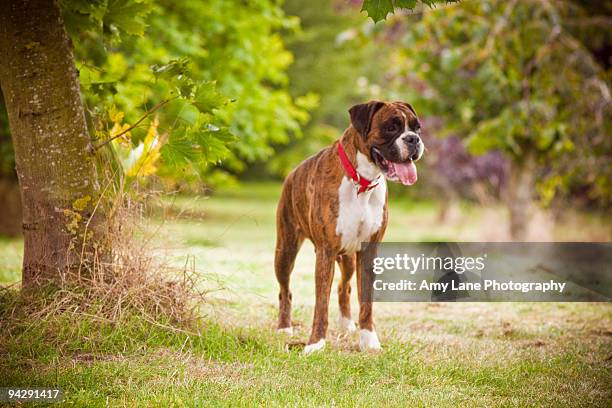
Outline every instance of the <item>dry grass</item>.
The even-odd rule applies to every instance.
[[[42,287],[32,288],[25,287],[15,294],[18,284],[0,288],[0,323],[8,329],[12,323],[23,323],[25,316],[32,325],[59,317],[77,322],[81,319],[119,325],[127,322],[135,316],[153,325],[180,331],[187,331],[200,317],[199,309],[208,293],[202,289],[200,273],[196,272],[194,258],[187,257],[183,266],[171,265],[159,240],[153,238],[158,232],[146,228],[146,206],[142,204],[156,199],[150,194],[134,198],[125,194],[114,193],[110,214],[110,221],[106,226],[107,246],[112,249],[109,254],[102,256],[95,254],[90,262],[81,261],[78,267],[60,272],[58,280]],[[88,248],[88,243],[84,241],[75,245],[83,260],[83,248]]]

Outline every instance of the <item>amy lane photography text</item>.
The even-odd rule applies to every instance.
[[[430,282],[424,279],[419,282],[408,280],[402,280],[394,282],[385,282],[382,280],[375,280],[373,283],[374,290],[379,291],[437,291],[441,292],[456,291],[489,291],[508,292],[512,291],[525,293],[532,292],[539,292],[544,293],[553,291],[563,293],[566,283],[551,280],[546,282],[515,282],[511,281],[505,282],[501,282],[489,279],[481,282],[458,282],[454,281],[444,282]]]

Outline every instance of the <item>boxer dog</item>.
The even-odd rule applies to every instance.
[[[349,111],[351,124],[338,141],[303,162],[286,177],[277,210],[277,236],[275,258],[275,273],[280,286],[278,331],[292,334],[291,311],[292,295],[288,284],[296,256],[306,237],[314,244],[316,255],[315,279],[316,299],[311,335],[303,352],[307,354],[324,348],[328,321],[328,307],[334,271],[334,262],[338,262],[341,272],[338,294],[340,314],[339,326],[346,331],[356,331],[350,308],[351,278],[356,269],[359,304],[360,350],[381,349],[373,322],[371,297],[363,296],[366,271],[362,268],[376,243],[381,241],[387,225],[387,192],[386,179],[412,186],[417,180],[416,162],[423,154],[424,146],[420,138],[420,124],[415,111],[409,103],[372,101],[351,107]],[[362,242],[368,242],[367,251],[362,248]]]

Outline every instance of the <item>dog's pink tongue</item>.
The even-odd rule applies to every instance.
[[[417,180],[417,170],[415,165],[413,161],[406,163],[394,163],[396,174],[400,180],[402,184],[407,185],[413,185]]]

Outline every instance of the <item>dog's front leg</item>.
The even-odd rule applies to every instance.
[[[316,297],[313,322],[311,334],[310,338],[304,352],[308,354],[324,348],[326,332],[328,327],[328,308],[333,277],[335,256],[332,251],[326,248],[317,248],[316,253],[316,262],[315,279]]]
[[[381,345],[374,327],[372,307],[373,295],[373,281],[374,275],[371,267],[373,264],[373,259],[376,255],[376,243],[371,242],[363,250],[357,253],[357,260],[356,265],[358,294],[360,309],[359,313],[360,341],[359,345],[361,350],[377,350],[381,349]]]

